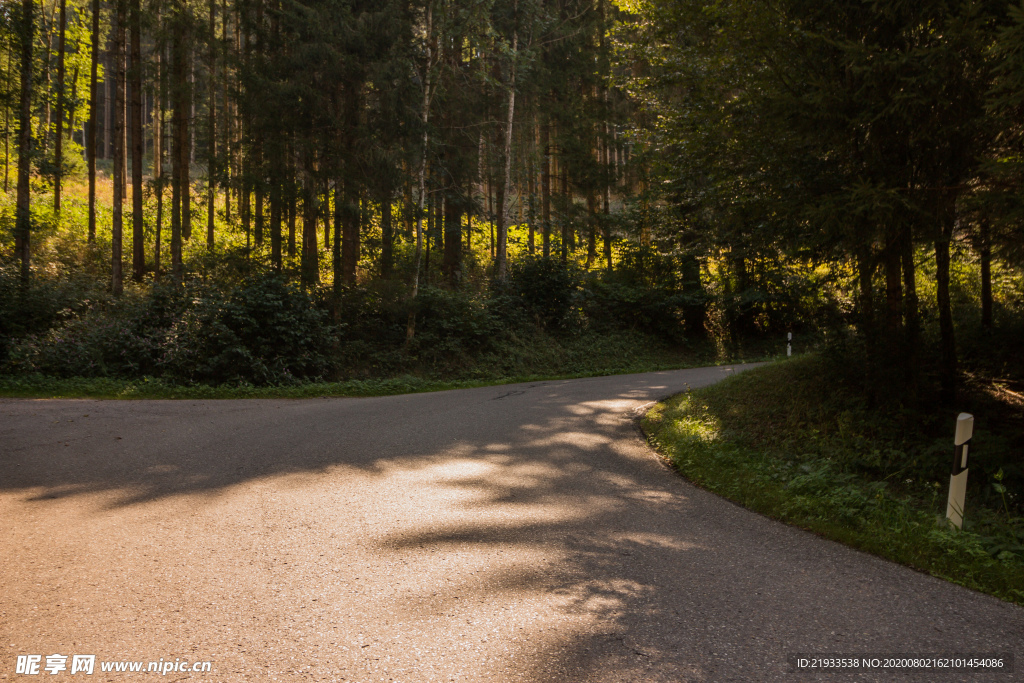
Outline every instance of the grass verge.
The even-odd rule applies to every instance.
[[[915,414],[868,410],[855,391],[832,380],[826,360],[814,355],[750,370],[710,387],[678,395],[650,409],[642,425],[652,444],[685,477],[708,490],[768,516],[976,590],[1024,605],[1024,520],[1019,513],[1020,491],[991,496],[1003,487],[1003,466],[972,468],[964,531],[947,528],[944,518],[954,414],[950,414],[948,438],[937,440],[926,425],[916,430]],[[1020,460],[1012,452],[994,452],[998,437],[976,431],[977,458]]]
[[[566,373],[543,373],[487,376],[464,379],[448,379],[410,375],[386,378],[351,379],[337,382],[307,382],[277,386],[177,384],[158,378],[146,377],[134,379],[102,378],[57,378],[40,375],[0,376],[0,398],[23,398],[46,399],[70,398],[113,399],[236,399],[269,398],[366,397],[439,391],[526,382],[548,381],[679,369],[691,367],[771,360],[771,356],[716,360],[700,357],[686,361],[658,362],[649,359],[610,367],[593,367]]]

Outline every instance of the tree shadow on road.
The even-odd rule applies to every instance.
[[[86,401],[4,403],[1,495],[22,505],[46,505],[55,499],[102,493],[106,511],[178,496],[213,496],[251,483],[295,475],[346,475],[392,484],[412,478],[424,499],[445,507],[440,519],[406,520],[378,537],[374,551],[382,562],[432,553],[485,553],[494,560],[476,577],[463,576],[442,591],[431,585],[410,593],[394,608],[396,619],[419,620],[425,601],[438,614],[475,618],[502,608],[525,620],[541,600],[554,605],[555,618],[508,640],[508,658],[520,679],[562,681],[665,681],[792,680],[786,656],[795,652],[847,653],[972,652],[1011,651],[1024,633],[1022,611],[952,586],[938,602],[936,581],[759,517],[686,484],[654,459],[634,428],[632,410],[680,386],[649,376],[619,382],[615,391],[596,379],[571,390],[557,382],[385,398],[281,401],[103,403]]]

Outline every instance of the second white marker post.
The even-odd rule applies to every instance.
[[[961,413],[957,419],[954,446],[954,458],[950,478],[950,483],[946,517],[950,524],[958,528],[962,528],[964,516],[966,489],[968,474],[968,460],[969,446],[973,433],[974,416],[967,413]]]

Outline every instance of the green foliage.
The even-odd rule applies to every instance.
[[[570,322],[570,317],[574,307],[579,303],[582,275],[579,268],[572,262],[562,263],[559,259],[528,256],[512,262],[510,272],[509,293],[524,312],[548,330],[554,330]]]
[[[217,288],[193,279],[181,290],[168,286],[127,292],[121,299],[80,302],[81,314],[65,309],[66,319],[59,319],[51,329],[27,335],[10,347],[7,371],[15,373],[37,373],[57,377],[136,377],[152,375],[183,382],[275,384],[322,377],[329,370],[328,354],[335,340],[324,312],[312,306],[307,294],[272,274],[250,276],[237,285]]]
[[[326,324],[326,313],[312,306],[309,297],[298,287],[275,275],[261,275],[248,278],[227,292],[220,292],[208,286],[185,292],[191,300],[181,315],[168,330],[160,362],[170,377],[192,382],[274,384],[322,378],[329,369],[328,353],[334,341],[331,327]]]

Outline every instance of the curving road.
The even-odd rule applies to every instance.
[[[781,525],[699,490],[665,468],[636,431],[634,416],[653,400],[715,381],[743,367],[723,367],[365,399],[107,402],[84,400],[0,400],[0,678],[31,680],[152,680],[154,675],[102,673],[101,661],[213,661],[211,673],[168,673],[164,680],[241,681],[594,681],[1015,680],[1021,673],[793,672],[790,654],[1024,653],[1024,610]],[[17,655],[96,654],[95,675],[70,674],[18,676]]]

